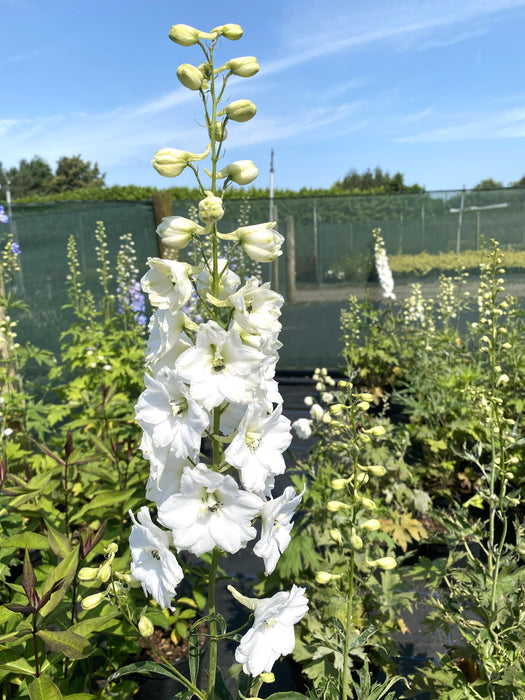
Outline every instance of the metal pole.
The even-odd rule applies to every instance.
[[[461,242],[461,232],[463,213],[464,208],[465,190],[462,191],[458,223],[457,235],[456,248],[456,253],[458,256],[460,252]]]
[[[314,244],[315,266],[315,280],[317,285],[320,285],[319,243],[318,242],[318,225],[317,206],[317,202],[314,198],[313,207],[313,222]]]

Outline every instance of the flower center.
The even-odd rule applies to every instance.
[[[182,397],[178,399],[170,399],[169,403],[172,410],[172,416],[179,417],[186,413],[188,409],[188,403],[186,397]]]
[[[272,627],[276,624],[277,620],[275,618],[271,618],[267,620],[265,620],[265,623],[267,627]]]
[[[245,443],[249,450],[253,452],[257,450],[260,445],[262,439],[260,433],[253,431],[246,431],[245,438]]]
[[[225,369],[226,365],[225,361],[222,355],[219,354],[215,345],[210,345],[213,352],[213,358],[211,366],[212,372],[216,373],[220,373]]]
[[[151,550],[151,556],[158,561],[160,561],[160,556],[158,550]]]
[[[209,511],[213,513],[218,512],[221,506],[223,505],[220,500],[220,495],[214,491],[210,491],[206,490],[203,495],[201,501],[202,501],[201,512],[203,515]]]

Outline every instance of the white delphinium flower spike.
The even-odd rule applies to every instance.
[[[282,591],[269,598],[260,600],[243,599],[231,585],[227,587],[235,598],[254,611],[254,622],[252,627],[242,639],[235,653],[235,659],[242,664],[244,672],[255,677],[264,672],[270,673],[275,662],[280,656],[289,654],[293,651],[295,644],[294,630],[293,626],[305,615],[308,609],[308,601],[304,594],[306,589],[293,585],[290,592]]]
[[[137,512],[137,519],[130,510],[133,525],[129,540],[132,559],[131,566],[131,575],[142,584],[145,595],[150,594],[162,608],[175,609],[171,604],[176,588],[183,578],[183,572],[174,554],[169,550],[170,540],[170,534],[162,530],[152,522],[148,508],[144,506]]]
[[[191,396],[188,388],[173,370],[165,370],[155,377],[145,375],[146,390],[141,394],[135,408],[137,421],[142,428],[151,435],[153,443],[159,446],[170,446],[177,457],[185,457],[199,450],[203,431],[210,425],[210,416]]]
[[[186,468],[182,476],[180,492],[171,496],[158,507],[159,520],[163,525],[171,529],[174,543],[179,550],[188,550],[197,556],[213,550],[215,546],[229,553],[236,553],[257,535],[250,522],[260,513],[264,503],[257,495],[240,490],[233,478],[210,470],[205,464],[200,463],[192,469]]]
[[[231,329],[227,331],[223,329],[213,320],[201,325],[196,335],[196,344],[180,355],[175,364],[175,370],[183,380],[189,383],[191,396],[208,410],[217,407],[225,401],[248,404],[258,383],[262,363],[266,360],[264,354],[243,344],[237,331]]]
[[[394,300],[396,298],[394,292],[394,282],[391,270],[388,263],[388,259],[384,241],[381,235],[381,230],[377,228],[373,230],[375,259],[376,268],[381,286],[383,291],[383,295],[385,298]]]
[[[250,404],[247,408],[244,416],[238,427],[235,436],[225,452],[225,460],[240,471],[240,477],[242,484],[247,490],[258,493],[263,493],[268,476],[282,474],[285,470],[285,463],[282,454],[289,446],[292,440],[290,420],[282,415],[282,406],[280,405],[268,416],[265,407],[258,404]]]
[[[269,575],[274,571],[280,556],[288,546],[291,540],[290,533],[293,525],[291,521],[295,511],[302,498],[305,488],[298,496],[290,485],[285,490],[282,495],[277,498],[267,501],[262,512],[262,527],[260,539],[254,547],[253,551],[258,556],[264,559],[265,565],[265,576]]]

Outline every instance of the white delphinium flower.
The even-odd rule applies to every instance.
[[[158,505],[171,495],[178,492],[180,488],[182,474],[184,469],[192,466],[198,462],[199,454],[198,450],[186,457],[178,457],[170,446],[162,447],[153,443],[151,436],[147,433],[143,433],[141,444],[143,455],[150,463],[150,471],[146,488],[146,497]]]
[[[156,377],[152,377],[146,374],[145,379],[146,390],[141,394],[135,408],[137,421],[142,428],[151,435],[153,442],[160,446],[171,446],[176,456],[185,457],[200,449],[202,433],[210,425],[210,416],[190,394],[189,389],[174,370],[164,370]]]
[[[317,421],[321,421],[324,415],[324,410],[319,404],[315,403],[311,406],[310,413],[312,419]]]
[[[260,513],[264,503],[257,495],[240,490],[233,477],[211,471],[205,464],[200,463],[192,469],[186,468],[182,476],[180,492],[171,496],[158,507],[159,521],[165,526],[171,529],[174,544],[180,550],[188,550],[197,556],[213,550],[216,546],[230,553],[236,553],[257,535],[250,522]]]
[[[292,423],[292,427],[295,431],[297,435],[300,439],[308,439],[312,434],[312,424],[310,420],[306,418],[300,418]]]
[[[191,265],[179,261],[157,258],[148,258],[147,262],[151,269],[141,278],[141,285],[144,292],[148,294],[151,305],[163,309],[172,308],[176,310],[183,308],[191,296],[193,288],[189,275],[194,269]]]
[[[217,407],[226,400],[236,403],[248,403],[258,382],[260,370],[265,357],[262,353],[243,344],[239,335],[234,329],[224,330],[213,320],[201,325],[196,335],[196,344],[180,355],[176,362],[175,369],[179,376],[190,384],[190,395],[208,410]]]
[[[253,626],[241,640],[240,644],[235,653],[235,659],[242,664],[244,672],[255,677],[264,672],[270,673],[274,664],[280,656],[289,654],[293,651],[295,644],[294,630],[293,626],[305,615],[308,609],[308,601],[304,594],[306,589],[293,585],[290,592],[280,591],[270,598],[259,600],[249,599],[250,607],[255,610]],[[233,593],[231,585],[228,589]],[[241,598],[234,594],[237,599]]]
[[[268,416],[265,407],[258,404],[250,404],[247,408],[244,416],[231,443],[226,450],[224,455],[227,462],[239,470],[242,485],[249,491],[260,493],[264,491],[266,482],[268,476],[282,474],[286,468],[282,453],[289,447],[292,438],[289,419],[282,415],[282,406],[280,405]]]
[[[137,512],[137,520],[131,510],[129,514],[134,524],[129,539],[132,559],[131,566],[131,575],[142,584],[145,595],[150,594],[162,608],[175,609],[171,604],[176,588],[183,578],[183,572],[174,554],[169,550],[170,540],[170,533],[162,530],[152,522],[148,508],[144,506]]]
[[[274,571],[280,556],[284,552],[291,540],[290,533],[292,526],[291,521],[297,506],[300,502],[305,489],[298,496],[290,485],[278,498],[267,501],[262,511],[262,526],[260,539],[255,545],[253,550],[256,555],[264,559],[265,565],[265,576],[269,575]]]
[[[244,286],[232,295],[229,300],[234,308],[234,318],[237,324],[248,334],[257,334],[265,330],[274,330],[280,331],[281,327],[277,320],[281,314],[280,310],[284,302],[283,297],[270,289],[269,283],[260,284],[258,278],[252,277],[246,281]]]
[[[374,242],[375,262],[380,283],[383,291],[383,295],[385,298],[394,300],[396,298],[394,292],[394,282],[391,270],[388,263],[388,259],[384,241],[381,235],[380,229],[373,229]]]
[[[218,263],[218,268],[220,276],[217,294],[213,294],[213,277],[209,270],[205,267],[196,277],[197,290],[204,296],[207,291],[223,301],[237,290],[241,282],[239,276],[233,271],[227,267],[227,260],[219,258]]]
[[[179,310],[174,312],[169,309],[157,309],[151,317],[149,324],[150,333],[146,347],[146,364],[155,375],[163,367],[171,367],[179,355],[185,350],[191,346],[190,340],[184,331],[187,319],[183,311]]]

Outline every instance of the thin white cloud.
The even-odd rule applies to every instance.
[[[16,63],[25,62],[23,61],[31,60],[39,56],[41,52],[35,51],[30,51],[25,53],[4,57],[0,57],[0,66],[4,66]]]
[[[292,6],[287,15],[283,32],[283,45],[288,55],[265,64],[263,73],[268,74],[284,71],[324,56],[329,56],[345,50],[365,48],[373,44],[396,41],[399,49],[409,50],[429,48],[447,40],[446,36],[429,37],[429,32],[445,29],[449,32],[451,26],[471,22],[478,19],[488,19],[502,12],[525,6],[525,0],[443,0],[439,2],[424,0],[407,0],[403,2],[382,2],[367,3],[365,9],[357,8],[353,5],[345,12],[341,12],[341,3],[318,0],[307,5],[302,1]],[[469,29],[454,35],[456,42],[466,40],[486,33],[486,28],[480,27],[475,29]],[[413,43],[418,37],[421,42],[419,46]],[[294,32],[289,31],[289,27],[294,27]]]
[[[394,139],[398,142],[411,143],[451,142],[468,140],[504,138],[523,138],[525,134],[525,107],[521,107],[501,112],[484,113],[480,116],[473,117],[469,115],[451,115],[447,119],[450,125]]]

